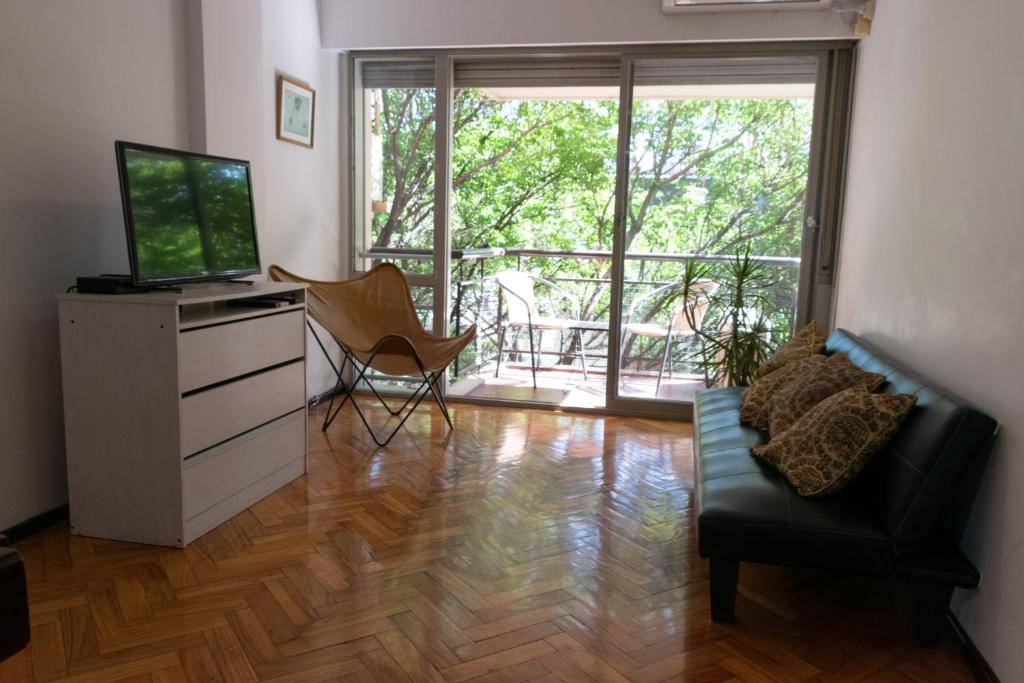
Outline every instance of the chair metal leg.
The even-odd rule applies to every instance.
[[[447,405],[440,391],[436,385],[439,376],[435,374],[430,374],[427,381],[427,385],[435,401],[441,410],[442,414],[448,425],[449,429],[454,429]]]
[[[671,346],[669,346],[668,351],[668,366],[667,370],[669,379],[672,380],[673,378],[673,366],[674,366]]]
[[[656,386],[655,397],[660,390],[660,386],[665,370],[665,366],[669,359],[672,342],[672,336],[670,331],[666,336],[665,346],[661,365]]]
[[[619,352],[619,358],[617,359],[620,369],[624,370],[626,369],[627,361],[625,352],[626,348],[625,344],[627,332],[623,330],[620,335]]]
[[[352,385],[348,387],[344,398],[332,413],[329,407],[323,428],[324,432],[340,412],[346,401],[351,399],[355,410],[377,447],[386,447],[427,395],[435,390],[431,385],[436,381],[437,375],[427,375],[421,368],[421,372],[424,376],[424,382],[416,388],[404,405],[412,404],[392,431],[382,441],[371,427],[367,418],[354,395],[354,389],[362,381],[366,381],[368,385],[372,387],[365,376],[373,357],[373,355],[361,369]],[[443,408],[445,415],[450,425],[450,419]],[[438,396],[435,392],[435,401]]]
[[[321,350],[334,371],[336,375],[340,377],[341,373],[344,368],[344,363],[340,369],[336,366],[334,362],[309,319],[307,319],[306,322],[308,328],[312,333]]]
[[[499,372],[506,332],[506,328],[503,324],[499,329],[498,352],[495,373],[495,378],[499,377]]]
[[[587,367],[587,361],[585,352],[585,348],[583,343],[582,330],[578,329],[576,331],[577,341],[579,345],[579,353],[580,357],[585,382],[588,378]]]
[[[537,389],[536,376],[536,372],[537,366],[534,345],[533,327],[531,323],[528,327],[529,341],[531,361],[531,367],[533,383],[533,387]]]
[[[366,385],[391,416],[394,417],[400,414],[408,404],[411,399],[412,393],[410,396],[400,408],[396,410],[391,408],[385,399],[368,380],[364,382]]]
[[[336,383],[326,410],[321,430],[325,433],[346,403],[351,400],[357,413],[377,447],[386,447],[425,397],[430,393],[438,405],[450,429],[454,427],[444,398],[436,385],[440,378],[438,373],[428,373],[421,366],[420,371],[424,381],[407,398],[400,408],[393,410],[366,376],[369,366],[365,365],[360,369],[355,358],[347,350],[344,346],[339,345],[343,355],[340,367],[335,364],[315,329],[306,321],[309,328],[336,375]],[[363,381],[392,417],[396,417],[404,412],[404,416],[383,442],[374,432],[354,395],[355,389]],[[346,385],[343,379],[344,372],[350,362],[357,373],[356,377],[351,385]],[[337,406],[334,405],[339,394],[344,395]],[[372,362],[372,355],[368,362]]]
[[[340,372],[338,374],[334,390],[332,392],[330,400],[325,413],[324,420],[322,424],[322,432],[326,432],[328,428],[333,420],[332,414],[332,410],[335,399],[340,391],[346,393],[346,400],[348,392],[342,381]]]
[[[521,359],[521,354],[518,347],[518,342],[521,330],[519,326],[513,328],[512,333],[512,337],[508,344],[510,357],[514,356],[517,360]]]
[[[336,385],[331,395],[332,403],[334,398],[339,392],[339,387],[344,388],[343,376],[349,359],[348,355],[344,348],[335,340],[342,352],[342,362],[340,368],[335,364],[322,340],[309,320],[307,319],[306,324],[331,367],[336,376]]]

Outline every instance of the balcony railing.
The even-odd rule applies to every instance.
[[[612,258],[612,252],[608,250],[592,250],[570,251],[531,249],[527,248],[486,248],[457,249],[451,251],[451,262],[458,262],[503,257],[516,257],[567,258],[585,260],[607,260]],[[690,261],[706,263],[728,263],[735,259],[736,255],[725,255],[681,253],[627,252],[625,256],[626,260],[663,261],[683,262]],[[375,259],[429,261],[433,259],[433,250],[383,247],[375,247],[360,254],[360,258]],[[798,269],[800,264],[800,257],[764,256],[751,256],[753,262],[790,267]]]
[[[493,275],[500,270],[544,270],[544,264],[554,260],[605,262],[612,258],[612,252],[603,250],[582,250],[576,251],[523,248],[494,248],[455,249],[450,254],[453,266],[450,328],[455,334],[476,323],[478,333],[474,345],[468,347],[453,366],[454,376],[463,376],[482,369],[495,359],[503,306],[501,292]],[[736,255],[682,253],[626,252],[627,270],[637,271],[624,279],[626,302],[641,291],[664,286],[677,280],[637,276],[646,271],[645,264],[660,264],[663,273],[665,263],[677,263],[680,273],[685,262],[705,263],[712,267],[713,278],[725,274],[727,265],[736,259]],[[770,298],[777,333],[788,334],[795,313],[797,276],[800,265],[799,257],[769,256],[751,256],[752,260],[765,266],[766,271],[777,273]],[[584,296],[590,299],[592,320],[608,322],[611,278],[605,277],[574,276],[546,273],[544,277],[578,295],[579,308],[583,308]],[[433,259],[432,249],[376,248],[359,254],[361,258],[373,260],[428,261]],[[592,360],[607,359],[600,349],[607,347],[606,332],[594,330],[586,335],[587,358]],[[560,344],[558,348],[538,350],[541,357],[565,357],[571,351]],[[626,366],[648,360],[650,355],[640,351],[623,358]],[[425,313],[432,309],[430,300],[416,302]],[[662,311],[648,311],[652,317]]]

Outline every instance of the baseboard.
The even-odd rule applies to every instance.
[[[335,387],[333,388],[311,397],[307,400],[307,407],[311,408],[315,407],[322,402],[330,400],[332,397],[341,392],[339,388]]]
[[[335,387],[309,398],[307,402],[307,408],[315,408],[320,403],[325,402],[338,395],[344,395],[345,391],[341,388]],[[385,397],[393,397],[402,400],[408,395],[386,390],[380,390],[381,395]],[[373,394],[365,389],[361,388],[353,392],[358,396],[369,396]]]
[[[1,532],[12,544],[69,518],[69,506],[65,504],[36,515]]]
[[[955,643],[959,646],[971,672],[979,683],[1000,683],[999,679],[966,631],[954,613],[950,609],[947,613],[947,624],[949,632]]]

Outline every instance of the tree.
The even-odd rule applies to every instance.
[[[731,255],[747,249],[755,256],[799,256],[812,108],[808,100],[689,100],[637,99],[633,105],[625,228],[626,252]],[[488,246],[567,250],[611,250],[618,109],[616,101],[496,100],[479,90],[459,89],[453,100],[451,240],[454,248]],[[385,190],[391,210],[373,217],[374,246],[425,247],[432,245],[434,186],[434,127],[433,90],[389,89],[381,92]],[[547,277],[570,277],[594,281],[575,288],[584,318],[605,319],[610,302],[610,262],[544,259],[526,264]],[[766,312],[780,338],[787,336],[793,309],[797,270],[775,266],[765,269]],[[682,262],[628,259],[626,279],[638,282],[671,282],[681,278]],[[508,259],[494,259],[481,265],[484,276],[510,266]],[[641,313],[648,318],[659,316],[669,301],[665,298]],[[728,278],[728,267],[711,266],[712,277]],[[626,297],[638,294],[641,284],[626,290]]]

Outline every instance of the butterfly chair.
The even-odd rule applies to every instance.
[[[504,351],[507,329],[513,330],[513,337],[510,344],[513,350],[519,333],[524,327],[528,332],[533,385],[536,389],[536,373],[543,330],[555,330],[562,332],[572,329],[576,337],[579,350],[577,355],[581,360],[584,379],[587,379],[587,365],[582,336],[582,324],[576,319],[567,319],[540,315],[535,292],[535,284],[546,285],[551,291],[569,302],[573,301],[570,294],[550,281],[537,276],[519,271],[501,271],[496,276],[496,280],[501,290],[505,295],[506,323],[500,326],[497,363],[494,377],[498,377],[502,355]],[[536,353],[534,343],[534,333],[535,329],[538,333]]]
[[[307,309],[309,316],[330,333],[341,349],[343,358],[340,368],[335,365],[315,328],[306,322],[336,374],[336,386],[327,410],[322,428],[325,432],[347,401],[351,400],[357,413],[376,444],[381,447],[387,445],[428,393],[432,395],[451,429],[452,422],[438,383],[446,368],[475,336],[475,325],[459,336],[447,338],[432,335],[425,331],[417,316],[409,286],[402,272],[394,264],[384,263],[351,280],[336,282],[303,278],[274,265],[268,269],[272,280],[307,284]],[[372,429],[354,394],[359,382],[364,382],[393,417],[401,416],[399,423],[382,441]],[[371,369],[387,375],[416,377],[423,381],[396,411],[385,401],[366,375]],[[342,376],[350,363],[356,374],[354,381],[347,386]],[[334,408],[335,398],[339,393],[344,395],[338,406]]]
[[[682,284],[677,282],[661,287],[633,301],[629,307],[623,329],[623,342],[627,334],[665,340],[655,393],[657,396],[667,364],[671,378],[672,370],[670,359],[673,342],[688,338],[695,340],[710,302],[711,295],[718,289],[719,285],[711,280],[698,280],[692,284],[688,295],[684,301]],[[676,302],[668,323],[630,322],[635,314],[647,301],[675,293]]]

